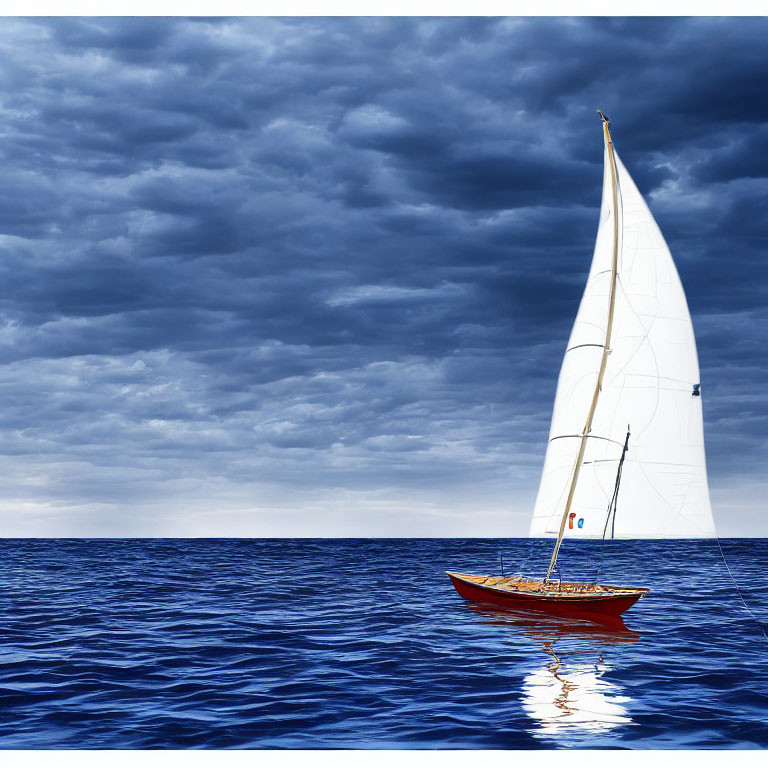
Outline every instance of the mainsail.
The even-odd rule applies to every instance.
[[[611,134],[606,129],[605,166],[600,220],[592,265],[559,375],[546,456],[529,536],[558,536],[569,496],[572,495],[564,537],[602,538],[626,436],[630,432],[615,516],[611,527],[616,538],[701,538],[715,536],[707,483],[698,361],[693,328],[683,288],[670,253],[658,227],[635,184],[609,143]],[[610,345],[600,388],[598,381],[606,338]],[[582,434],[589,413],[591,424],[585,440]]]

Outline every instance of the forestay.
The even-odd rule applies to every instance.
[[[694,333],[682,285],[662,234],[628,173],[615,152],[619,197],[618,277],[610,352],[574,495],[565,537],[602,538],[628,425],[631,433],[623,471],[614,525],[615,538],[694,538],[714,536],[705,462],[699,372]],[[602,206],[595,250],[589,276],[560,371],[545,462],[529,536],[557,536],[566,502],[582,432],[596,386],[608,319],[614,228],[611,172],[606,148]]]

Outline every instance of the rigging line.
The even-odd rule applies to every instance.
[[[529,562],[534,554],[538,555],[539,543],[537,539],[529,540],[529,544],[522,560],[519,564],[519,573],[525,573],[528,562]]]
[[[671,522],[675,522],[682,513],[680,509],[675,509],[671,504],[664,496],[662,492],[658,489],[646,472],[642,462],[638,462],[638,466],[648,484],[657,495],[663,504],[671,511],[675,513],[675,517],[670,521],[668,521],[667,528]]]
[[[643,332],[643,336],[623,336],[627,339],[639,339],[636,346],[622,366],[614,373],[613,379],[617,376],[630,364],[646,343],[647,343],[653,353],[653,347],[649,340],[650,334],[657,319],[655,315],[651,318],[647,328],[646,327],[637,311],[633,307],[625,288],[619,278],[618,285],[621,290],[621,294],[629,308],[642,328]],[[658,364],[656,363],[657,372],[656,377],[660,378],[658,371]]]
[[[765,638],[768,642],[768,625],[759,619],[756,616],[749,607],[731,571],[728,563],[725,557],[719,537],[716,535],[715,537],[717,541],[719,550],[729,576],[746,611],[759,627]]]
[[[645,432],[658,411],[660,401],[660,397],[659,393],[661,389],[658,358],[652,344],[649,340],[650,333],[658,317],[654,316],[647,328],[645,326],[638,313],[633,306],[625,289],[623,284],[619,283],[623,297],[626,301],[627,305],[645,332],[639,343],[633,352],[630,357],[615,375],[618,375],[632,360],[646,343],[653,360],[655,371],[657,395],[653,413],[642,429],[637,437],[642,436]]]

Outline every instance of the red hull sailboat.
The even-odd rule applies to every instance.
[[[457,592],[465,599],[517,610],[541,612],[562,617],[584,619],[607,625],[615,621],[639,599],[648,593],[647,589],[557,581],[525,580],[521,577],[480,576],[447,572]]]
[[[564,581],[551,578],[567,527],[570,535],[593,538],[615,537],[617,500],[624,462],[630,446],[630,430],[623,441],[616,432],[631,418],[641,422],[633,448],[641,461],[631,462],[630,485],[635,506],[649,482],[653,494],[643,508],[643,516],[654,518],[665,474],[648,481],[657,465],[679,479],[698,458],[686,462],[684,466],[671,465],[667,454],[654,463],[648,435],[663,434],[651,441],[653,450],[664,451],[675,444],[679,430],[671,415],[685,413],[692,424],[700,423],[699,384],[683,377],[698,375],[692,331],[687,349],[694,357],[683,355],[686,310],[681,308],[676,322],[673,355],[654,354],[652,325],[673,322],[657,294],[652,305],[641,305],[653,290],[643,283],[638,289],[637,307],[632,304],[638,272],[634,259],[645,259],[654,279],[662,270],[649,260],[658,251],[669,274],[675,270],[665,244],[651,218],[641,240],[635,213],[625,211],[619,183],[619,164],[615,155],[608,119],[598,110],[603,123],[605,158],[603,209],[590,279],[561,372],[556,403],[550,445],[534,519],[542,522],[541,533],[554,533],[559,522],[556,544],[544,579],[448,573],[455,589],[465,599],[507,608],[611,623],[648,593],[649,589]],[[697,479],[693,477],[682,496],[673,519],[688,519],[690,502]],[[667,374],[677,357],[688,362],[684,373]],[[645,362],[645,345],[650,345],[650,374],[638,366]],[[649,430],[651,423],[663,425],[670,435]],[[659,406],[661,396],[670,398],[670,411]],[[674,301],[686,303],[681,288]],[[664,291],[675,281],[664,276]],[[590,336],[581,337],[583,327]],[[703,442],[700,461],[703,469]]]

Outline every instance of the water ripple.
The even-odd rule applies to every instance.
[[[509,568],[545,564],[551,543],[512,540],[2,540],[0,586],[4,616],[0,632],[0,748],[414,748],[531,749],[561,747],[612,748],[768,748],[768,645],[735,591],[714,542],[566,542],[563,578],[589,577],[601,562],[602,581],[650,587],[651,595],[626,614],[627,630],[615,631],[573,621],[519,614],[461,601],[442,571],[449,569],[480,572],[494,571],[501,551]],[[749,605],[763,621],[768,617],[763,575],[768,563],[768,540],[733,540],[722,544]]]

